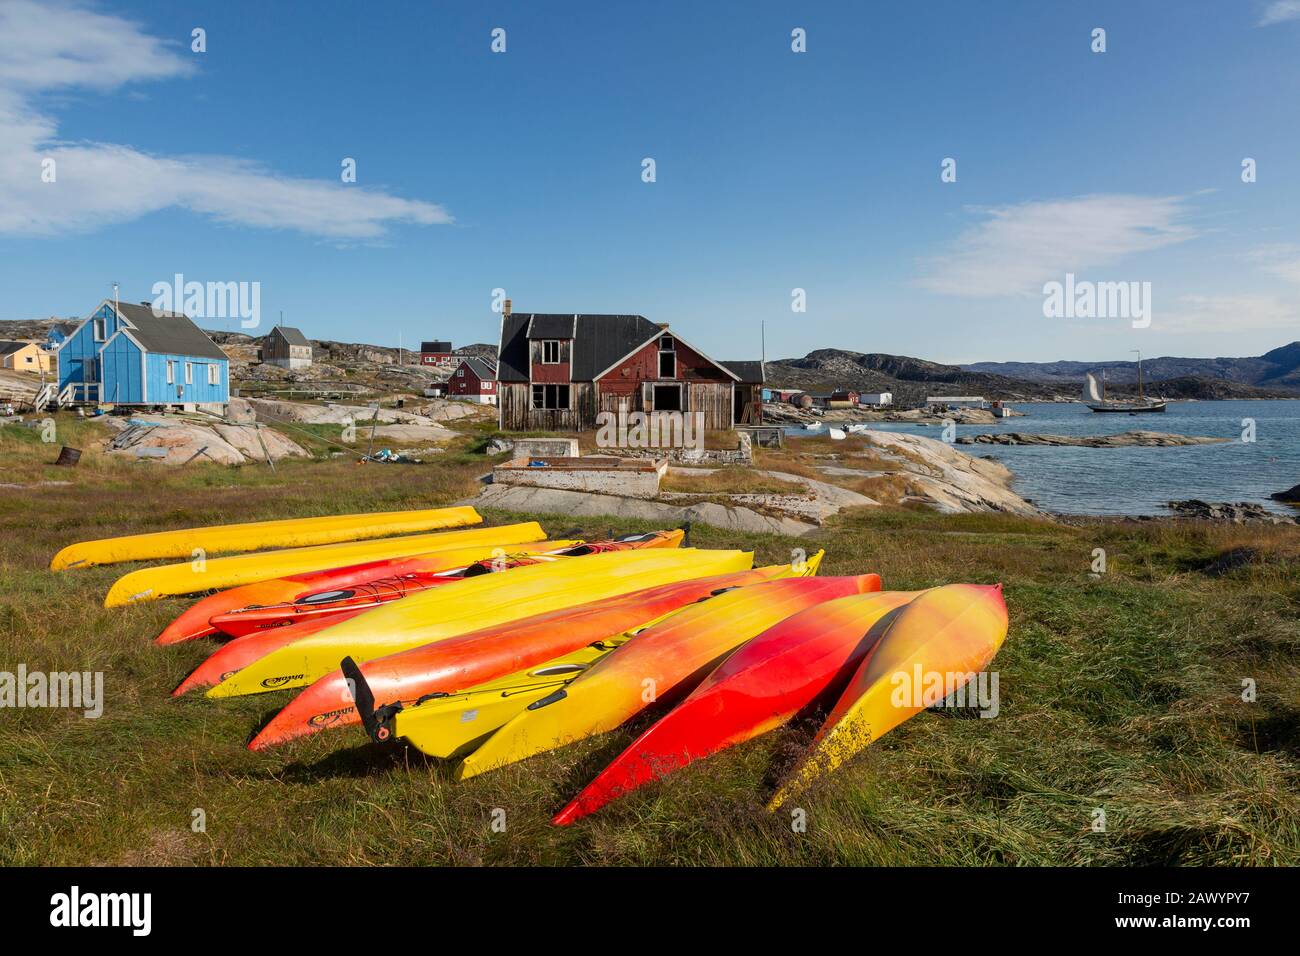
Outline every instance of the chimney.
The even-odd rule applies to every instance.
[[[512,307],[512,300],[508,298],[503,301],[502,314],[505,318],[511,315]]]

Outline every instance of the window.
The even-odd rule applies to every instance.
[[[570,385],[540,384],[533,384],[532,389],[532,409],[543,410],[568,409],[570,405]]]
[[[175,362],[171,360],[166,360],[166,384],[175,384]]]
[[[207,380],[209,385],[220,385],[220,366],[216,363],[207,365]]]
[[[682,402],[682,387],[678,385],[654,385],[652,397],[654,411],[683,411]]]
[[[676,365],[675,342],[672,336],[664,335],[659,339],[658,368],[658,378],[676,378]]]
[[[193,363],[186,362],[184,366],[185,380],[185,384],[189,385],[193,383]]]
[[[92,322],[93,341],[104,341],[106,337],[106,324],[104,319],[100,318],[95,318]]]
[[[464,378],[464,370],[465,369],[461,368],[456,370],[456,377],[460,378]]]
[[[560,357],[560,340],[543,340],[541,344],[542,348],[542,364],[559,364],[561,360]]]

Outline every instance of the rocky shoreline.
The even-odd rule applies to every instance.
[[[956,444],[1021,445],[1103,448],[1126,447],[1169,447],[1226,443],[1231,439],[1213,437],[1193,436],[1137,430],[1112,435],[1094,436],[1073,436],[1012,432],[958,437]]]

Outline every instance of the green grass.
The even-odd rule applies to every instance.
[[[276,474],[260,466],[169,469],[89,455],[76,470],[50,467],[58,448],[16,440],[0,432],[1,480],[29,486],[0,492],[0,670],[103,670],[107,702],[98,721],[62,710],[0,710],[0,863],[13,864],[533,864],[1300,864],[1300,534],[1293,528],[1251,528],[1175,522],[1089,522],[1060,526],[997,515],[946,516],[897,508],[851,512],[810,540],[734,534],[699,525],[692,532],[698,546],[755,548],[760,562],[788,561],[792,547],[827,548],[826,574],[879,571],[890,588],[909,589],[955,581],[1004,582],[1012,629],[993,667],[1000,673],[1001,713],[990,721],[926,711],[874,745],[798,803],[808,812],[806,833],[762,809],[772,782],[808,738],[810,727],[791,727],[722,753],[632,794],[572,828],[553,829],[548,818],[633,738],[640,723],[457,785],[448,764],[368,744],[359,731],[325,733],[279,751],[248,753],[246,739],[291,693],[233,700],[171,699],[168,693],[211,649],[200,643],[158,649],[149,641],[187,602],[176,600],[108,610],[100,606],[104,590],[128,565],[54,574],[44,568],[54,551],[73,540],[197,524],[445,504],[471,494],[485,460],[465,447],[428,467],[362,466],[343,460],[281,462]],[[543,517],[551,533],[580,524],[591,536],[650,527],[642,522]],[[1205,573],[1222,555],[1248,547],[1251,559],[1222,573]],[[68,422],[60,440],[71,445],[90,437],[91,423]],[[1108,571],[1090,576],[1093,549],[1106,549]],[[1256,681],[1258,701],[1241,701],[1242,679]],[[195,808],[206,813],[206,833],[190,829]],[[491,828],[495,808],[506,810],[506,833]],[[1106,832],[1090,829],[1097,808],[1106,811]]]

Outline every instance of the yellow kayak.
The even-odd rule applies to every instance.
[[[209,697],[225,697],[306,685],[337,669],[345,656],[359,663],[486,627],[661,584],[747,569],[752,566],[753,552],[688,549],[649,549],[602,553],[562,562],[521,567],[465,580],[450,587],[432,589],[368,611],[267,654],[208,691]]]
[[[905,606],[858,668],[806,752],[768,803],[768,810],[774,810],[822,776],[832,772],[870,744],[927,707],[934,706],[964,686],[991,661],[1006,637],[1009,622],[1000,587],[959,584],[930,589]]]
[[[585,671],[567,687],[539,701],[512,719],[457,766],[456,779],[465,779],[616,728],[655,703],[663,706],[690,693],[709,671],[734,650],[777,623],[812,606],[846,596],[880,590],[880,577],[870,574],[861,576],[778,580],[740,588],[684,610],[651,627]]]
[[[329,544],[480,524],[483,520],[473,507],[462,507],[326,516],[211,526],[78,542],[61,549],[50,562],[50,570],[165,558],[191,558],[197,549],[210,554],[254,551],[269,548],[291,548]]]
[[[478,545],[503,546],[541,541],[547,536],[536,521],[505,526],[481,528],[253,553],[141,569],[122,576],[110,587],[104,603],[107,608],[144,600],[154,600],[167,596],[223,589],[283,577],[374,560],[395,558]]]
[[[424,698],[416,704],[396,710],[391,729],[391,738],[401,739],[428,755],[445,758],[458,756],[476,747],[495,731],[535,702],[564,687],[607,654],[638,634],[702,601],[714,600],[714,595],[655,616],[624,632],[604,636],[576,650],[526,669],[460,690]],[[754,575],[753,583],[814,574],[821,557],[820,552],[797,569],[788,564],[761,568],[733,576]]]
[[[397,712],[392,733],[428,755],[443,758],[454,757],[471,750],[528,706],[563,687],[593,664],[630,638],[626,633],[600,641],[531,669],[484,683],[466,691],[433,698]]]

